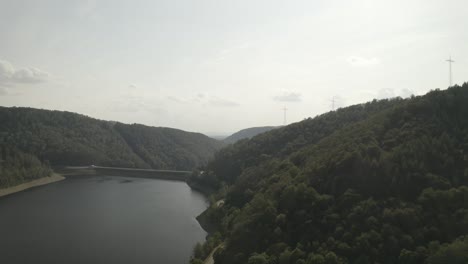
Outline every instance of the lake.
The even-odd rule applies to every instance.
[[[183,182],[150,179],[102,176],[84,176],[69,178],[60,182],[28,190],[8,196],[0,198],[0,263],[117,263],[188,264],[195,243],[205,241],[206,233],[194,218],[207,208],[207,201],[200,193],[193,191]]]

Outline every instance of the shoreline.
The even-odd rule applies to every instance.
[[[52,183],[60,181],[65,179],[65,177],[61,175],[54,173],[53,173],[49,176],[41,178],[31,181],[27,182],[14,186],[2,189],[0,189],[0,197],[2,197],[19,192],[32,188]]]

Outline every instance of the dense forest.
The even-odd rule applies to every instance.
[[[35,156],[30,154],[24,153],[13,147],[5,146],[0,146],[0,188],[10,187],[21,183],[48,176],[51,174],[51,170],[48,165],[41,162]]]
[[[468,263],[468,83],[442,91],[434,90],[425,95],[406,99],[397,98],[370,102],[341,109],[259,135],[249,140],[242,140],[221,150],[212,161],[195,173],[190,180],[194,184],[205,185],[217,191],[211,196],[213,201],[224,199],[224,203],[215,203],[198,218],[213,232],[205,245],[197,245],[192,263],[198,263],[223,240],[223,245],[215,253],[215,263],[281,264],[396,263]]]
[[[131,125],[94,119],[86,116],[68,112],[42,110],[29,108],[12,108],[0,107],[0,147],[15,150],[5,152],[17,154],[8,156],[2,167],[1,181],[21,182],[27,177],[22,164],[30,164],[32,168],[47,168],[51,166],[88,165],[114,166],[119,167],[190,170],[197,166],[205,164],[222,145],[222,143],[199,133],[192,133],[170,128],[151,127],[135,124]],[[22,166],[14,167],[14,163]]]
[[[265,126],[261,127],[254,127],[243,129],[227,137],[222,141],[227,144],[231,144],[243,139],[249,139],[259,134],[278,128],[277,126]]]

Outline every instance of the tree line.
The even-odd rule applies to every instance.
[[[189,170],[207,163],[213,156],[214,152],[221,147],[222,143],[199,133],[193,133],[175,129],[159,127],[151,127],[135,124],[128,124],[99,120],[75,113],[28,108],[6,107],[0,107],[0,147],[12,149],[17,153],[18,162],[8,163],[9,171],[13,170],[12,163],[17,165],[15,171],[25,170],[21,160],[30,159],[42,163],[44,167],[53,166],[73,166],[94,165],[136,168],[145,168],[179,170]],[[1,181],[16,182],[20,182],[26,179],[22,173],[7,174],[3,172],[0,176]]]
[[[48,164],[44,164],[33,155],[25,153],[13,147],[9,147],[4,145],[5,146],[0,146],[0,188],[5,188],[17,185],[29,181],[48,176],[50,175],[52,171]]]
[[[284,264],[321,263],[325,264],[346,263],[468,263],[468,181],[468,83],[442,91],[434,90],[425,95],[406,99],[397,98],[370,102],[341,109],[259,135],[250,140],[244,140],[223,149],[215,155],[215,159],[202,168],[203,173],[194,173],[190,181],[209,186],[217,191],[211,196],[213,200],[225,199],[224,206],[211,206],[202,216],[224,240],[224,247],[215,253],[215,263],[273,263]]]

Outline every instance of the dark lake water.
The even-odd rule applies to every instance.
[[[194,218],[208,206],[205,198],[200,194],[191,190],[184,182],[134,178],[98,176],[94,177],[72,178],[63,181],[0,198],[0,263],[10,264],[23,263],[121,263],[187,264],[194,245],[200,241],[204,241],[206,233]]]

